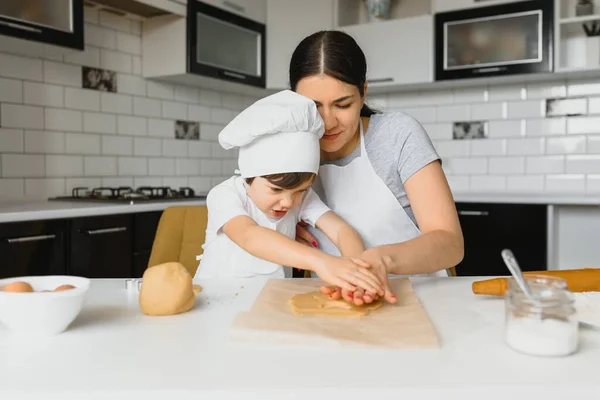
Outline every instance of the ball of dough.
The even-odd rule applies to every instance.
[[[192,277],[183,265],[177,262],[169,262],[148,268],[143,275],[139,298],[140,309],[147,315],[156,316],[172,315],[186,312],[191,309],[195,301],[195,295],[192,285]]]

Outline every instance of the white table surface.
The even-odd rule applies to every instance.
[[[580,352],[566,358],[541,358],[523,355],[512,351],[503,342],[503,300],[478,297],[471,294],[471,278],[414,278],[413,285],[441,338],[441,348],[428,350],[354,349],[242,345],[228,340],[229,327],[237,312],[249,309],[264,284],[256,280],[224,281],[211,285],[205,283],[195,307],[189,313],[167,317],[147,317],[139,311],[136,297],[128,294],[122,280],[94,280],[84,309],[67,331],[51,338],[34,340],[11,335],[0,326],[0,399],[38,398],[43,399],[144,399],[178,395],[196,399],[258,398],[263,399],[305,398],[366,399],[517,399],[524,398],[551,399],[578,396],[588,399],[600,399],[600,330],[582,329]]]

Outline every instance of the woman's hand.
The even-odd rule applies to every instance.
[[[327,283],[341,288],[349,293],[355,292],[357,290],[365,291],[372,296],[385,294],[385,287],[377,275],[370,270],[370,266],[366,263],[358,259],[343,257],[326,257],[322,263],[315,268],[315,271],[320,278]]]

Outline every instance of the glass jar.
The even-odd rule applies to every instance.
[[[533,302],[528,299],[513,278],[509,278],[508,290],[505,296],[505,341],[510,348],[522,353],[538,356],[565,356],[573,353],[577,350],[579,341],[579,327],[572,293],[568,290],[566,281],[561,278],[539,275],[529,275],[525,278],[539,302]]]

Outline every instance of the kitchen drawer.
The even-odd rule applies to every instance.
[[[0,224],[0,278],[4,278],[20,276],[60,275],[67,274],[65,245],[66,227],[66,220],[41,220],[37,221],[8,223]]]
[[[146,269],[148,264],[157,228],[163,211],[151,212],[138,213],[134,215],[134,226],[133,249],[133,273],[134,277],[141,277]]]

